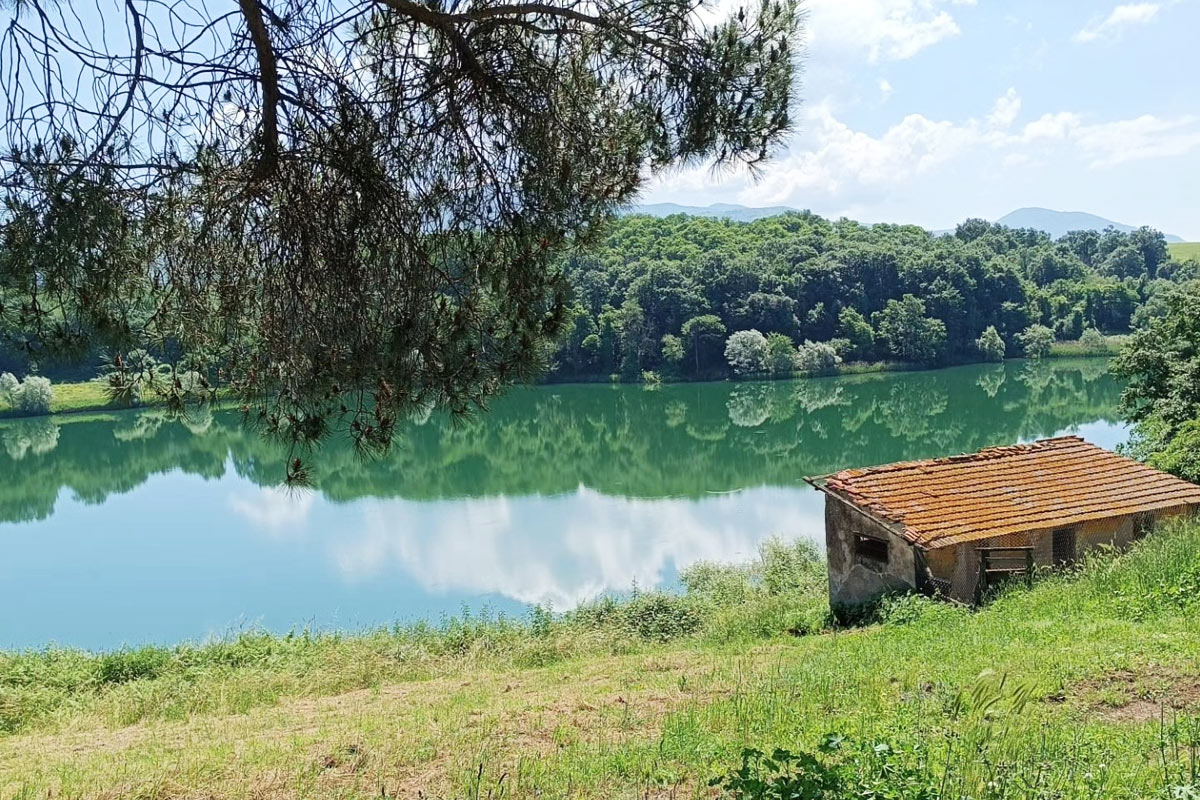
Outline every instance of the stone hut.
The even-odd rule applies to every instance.
[[[1087,549],[1102,545],[1125,546],[1150,531],[1160,520],[1200,509],[1200,487],[1074,437],[1068,436],[1018,445],[987,448],[972,454],[849,470],[806,480],[826,494],[826,534],[831,608],[839,614],[891,592],[913,590],[936,593],[964,602],[975,602],[984,588],[1006,578],[1030,575],[1036,567],[1070,565]]]

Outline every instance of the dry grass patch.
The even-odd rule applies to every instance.
[[[1138,724],[1161,719],[1169,720],[1176,712],[1200,709],[1200,675],[1189,673],[1178,668],[1159,664],[1148,664],[1137,668],[1117,670],[1076,683],[1066,690],[1049,698],[1054,702],[1065,702],[1077,705],[1090,717],[1106,722]]]
[[[281,800],[288,798],[442,797],[453,793],[484,763],[493,782],[501,775],[518,775],[566,750],[606,753],[634,740],[650,740],[659,735],[665,717],[680,708],[726,697],[747,670],[765,672],[779,648],[766,646],[747,654],[731,673],[729,660],[694,652],[595,659],[536,670],[516,670],[382,686],[326,697],[293,699],[242,714],[198,715],[186,721],[141,723],[123,728],[97,727],[0,738],[0,797],[22,796],[21,792],[81,798],[133,797],[169,800]]]

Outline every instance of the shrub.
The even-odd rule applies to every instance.
[[[1030,358],[1039,359],[1049,355],[1055,340],[1053,331],[1048,327],[1038,324],[1033,324],[1017,335],[1016,339],[1024,354]]]
[[[661,351],[663,360],[669,364],[673,365],[677,365],[683,360],[685,353],[683,340],[672,334],[667,334],[662,337],[661,344]],[[593,333],[589,338],[596,337]],[[597,336],[597,348],[599,342]]]
[[[985,361],[998,362],[1003,361],[1006,350],[1005,342],[994,326],[988,326],[977,340],[976,345],[981,355]]]
[[[837,355],[843,360],[850,358],[854,355],[856,349],[853,343],[849,339],[842,337],[836,337],[829,340],[828,344],[832,347]]]
[[[797,350],[797,357],[796,362],[799,370],[810,375],[818,375],[829,374],[835,371],[837,366],[842,360],[832,344],[823,342],[814,342],[806,340]]]
[[[792,373],[796,368],[796,352],[791,339],[787,335],[780,333],[772,333],[767,336],[767,349],[766,364],[769,371],[776,375],[784,375]]]
[[[766,337],[756,329],[734,332],[728,339],[725,351],[725,357],[736,374],[743,375],[765,371],[768,349]]]
[[[746,565],[731,565],[703,561],[692,564],[680,573],[680,581],[685,588],[687,594],[705,598],[720,606],[733,605],[745,602],[754,592],[752,581],[753,576],[751,568]]]
[[[156,647],[148,646],[132,650],[120,650],[101,655],[96,663],[96,680],[102,684],[115,684],[158,677],[171,660],[170,651]]]
[[[49,414],[53,397],[53,391],[50,380],[41,376],[30,376],[25,378],[20,387],[15,393],[15,406],[23,412],[31,414]]]
[[[635,595],[621,610],[625,627],[643,639],[664,642],[694,633],[700,629],[704,620],[695,598],[658,592]]]
[[[6,372],[0,375],[0,399],[1,399],[11,404],[15,402],[15,394],[19,387],[20,382],[12,373]]]
[[[871,356],[875,343],[875,334],[873,328],[863,315],[852,307],[846,306],[839,312],[837,336],[848,341],[850,348],[849,352],[843,354],[846,358],[866,359]]]
[[[926,316],[926,305],[922,300],[911,294],[905,294],[901,300],[890,299],[883,310],[875,313],[873,317],[878,339],[886,344],[892,355],[904,361],[917,362],[936,362],[944,353],[947,342],[947,331],[945,323],[939,318]]]
[[[657,372],[650,370],[643,370],[641,376],[641,380],[645,387],[649,389],[655,389],[660,387],[662,382],[661,376]]]
[[[1095,328],[1086,328],[1079,337],[1079,341],[1084,351],[1091,354],[1102,354],[1107,352],[1107,344],[1103,335]]]
[[[827,578],[825,562],[813,544],[805,539],[788,543],[773,537],[759,547],[763,587],[768,595],[778,595],[813,592],[822,596]]]

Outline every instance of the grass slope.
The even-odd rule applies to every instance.
[[[93,381],[53,383],[53,397],[51,403],[51,414],[114,409],[118,407],[111,403],[104,383],[98,379]],[[10,417],[23,416],[22,412],[7,406],[4,401],[0,399],[0,417]]]
[[[1168,243],[1168,250],[1172,258],[1178,261],[1182,261],[1190,259],[1200,260],[1200,242],[1183,242],[1181,243]]]
[[[825,759],[885,788],[874,794],[829,792],[803,797],[952,798],[1134,798],[1195,796],[1198,729],[1189,709],[1200,689],[1200,523],[1158,532],[1128,555],[1095,559],[1074,575],[1048,577],[1030,589],[1016,588],[978,612],[912,597],[888,603],[870,626],[851,630],[823,630],[822,567],[800,548],[773,546],[755,568],[696,567],[686,573],[686,595],[643,594],[627,602],[602,601],[561,617],[537,612],[524,622],[468,618],[357,635],[249,635],[209,645],[91,654],[53,650],[0,657],[0,797],[279,798],[456,797],[713,797],[707,781],[736,768],[743,748],[814,750],[825,741]]]

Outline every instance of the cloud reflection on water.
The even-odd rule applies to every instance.
[[[330,535],[328,545],[336,566],[350,582],[403,577],[431,593],[463,592],[500,595],[524,603],[548,604],[563,611],[603,593],[662,586],[683,569],[698,561],[739,562],[753,557],[762,542],[772,537],[820,539],[823,509],[815,492],[805,489],[757,488],[699,499],[640,499],[608,496],[581,486],[575,493],[553,497],[487,498],[422,504],[405,501],[372,501],[364,504],[365,524],[360,533]]]

